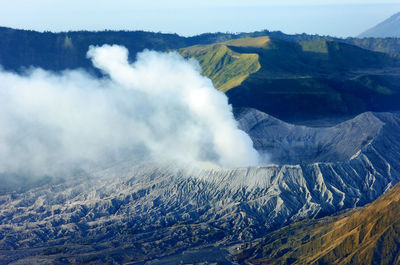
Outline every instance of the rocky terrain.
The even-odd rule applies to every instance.
[[[171,163],[157,163],[148,161],[119,163],[109,168],[79,175],[60,183],[46,184],[20,192],[9,190],[0,195],[0,263],[7,264],[123,263],[132,264],[167,264],[204,262],[235,263],[234,256],[242,245],[266,234],[270,231],[302,218],[323,216],[349,208],[362,206],[374,200],[389,189],[400,180],[400,144],[397,139],[400,131],[400,113],[365,113],[333,126],[311,127],[289,124],[253,109],[241,109],[236,112],[240,127],[251,136],[257,149],[268,156],[271,163],[258,167],[223,169],[208,165],[179,165]]]
[[[240,262],[246,261],[253,264],[369,264],[400,264],[399,232],[400,228],[399,224],[400,190],[400,183],[393,188],[371,204],[359,210],[317,220],[305,220],[271,233],[262,240],[251,247],[242,251],[238,256]]]

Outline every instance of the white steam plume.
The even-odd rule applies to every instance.
[[[183,59],[178,53],[161,53],[148,50],[138,54],[136,63],[128,63],[128,51],[123,47],[105,45],[101,47],[89,47],[88,58],[109,78],[97,79],[80,70],[66,71],[60,75],[39,69],[32,69],[24,76],[0,70],[0,173],[58,174],[71,172],[71,170],[131,158],[149,158],[157,160],[172,160],[186,163],[209,162],[225,167],[234,167],[254,165],[259,162],[259,156],[248,135],[238,129],[226,96],[222,93],[214,89],[210,80],[200,75],[199,65],[195,61]]]

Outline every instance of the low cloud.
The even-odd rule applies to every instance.
[[[90,47],[87,55],[94,65],[104,73],[104,78],[96,78],[81,70],[66,71],[59,74],[39,69],[32,69],[23,75],[0,70],[0,173],[11,173],[41,175],[69,174],[73,170],[90,168],[130,159],[149,159],[159,161],[176,161],[186,163],[208,162],[224,167],[235,167],[255,165],[259,163],[259,156],[247,134],[238,129],[226,96],[215,89],[209,79],[200,75],[200,67],[196,61],[184,59],[176,52],[164,53],[152,51],[145,51],[138,54],[136,62],[131,65],[128,61],[128,51],[123,47],[105,45],[101,47]]]

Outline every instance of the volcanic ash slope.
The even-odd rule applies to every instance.
[[[218,242],[222,245],[252,239],[294,220],[305,217],[327,215],[346,208],[361,206],[374,200],[400,180],[400,113],[364,113],[335,126],[314,128],[289,124],[253,109],[242,109],[237,116],[240,127],[250,135],[257,149],[268,154],[273,164],[244,168],[224,169],[212,167],[200,168],[190,167],[183,169],[174,165],[162,166],[149,162],[143,162],[132,165],[127,163],[96,173],[95,177],[75,180],[61,184],[43,186],[20,193],[14,192],[0,196],[0,262],[11,262],[31,256],[52,258],[62,256],[72,262],[79,262],[80,252],[93,253],[102,245],[103,256],[107,249],[125,249],[118,255],[126,259],[143,260],[189,248]],[[66,244],[70,247],[67,251],[59,248]]]

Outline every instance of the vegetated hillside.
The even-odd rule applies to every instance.
[[[299,43],[299,42],[320,40],[340,42],[357,46],[364,49],[391,54],[400,54],[400,38],[391,37],[379,38],[368,37],[359,38],[349,37],[344,39],[330,36],[326,36],[306,34],[286,34],[280,31],[272,31],[264,30],[254,32],[233,34],[227,33],[207,33],[196,36],[190,38],[192,43],[197,44],[208,44],[228,41],[233,39],[254,37],[270,37],[270,38]]]
[[[86,59],[86,54],[90,45],[115,44],[123,45],[128,48],[133,60],[135,57],[136,53],[144,49],[165,50],[169,48],[178,48],[186,45],[185,39],[175,34],[165,34],[140,31],[131,32],[119,31],[111,31],[93,32],[85,31],[62,33],[55,33],[47,32],[41,33],[33,31],[17,30],[6,28],[0,28],[0,63],[5,69],[14,70],[18,70],[23,67],[35,66],[50,70],[63,70],[67,68],[81,68],[92,69],[90,61]]]
[[[213,80],[214,85],[221,91],[225,92],[233,87],[240,85],[250,74],[256,72],[260,69],[259,56],[257,53],[242,53],[236,52],[229,48],[226,44],[231,42],[221,43],[208,46],[199,45],[180,50],[180,53],[185,57],[194,57],[198,60],[202,67],[202,73],[206,76]],[[269,41],[269,37],[262,37],[255,39],[250,39],[248,38],[236,40],[232,42],[238,43],[245,42],[251,45],[264,45],[264,43]],[[254,44],[250,41],[248,40],[254,40]]]
[[[337,216],[324,218],[320,220],[307,220],[293,224],[270,234],[254,246],[242,252],[238,257],[242,261],[249,260],[254,264],[382,264],[400,264],[400,184],[396,184],[391,190],[371,204],[358,211],[342,214]]]
[[[49,32],[40,32],[28,30],[20,30],[4,27],[0,27],[0,65],[8,70],[20,71],[22,67],[28,67],[33,66],[55,71],[62,70],[69,68],[84,68],[93,70],[91,63],[86,59],[86,53],[90,45],[117,44],[122,45],[128,48],[130,52],[131,60],[134,60],[137,52],[147,49],[162,51],[190,46],[198,44],[209,44],[244,37],[250,35],[260,36],[269,31],[265,31],[252,33],[232,34],[228,33],[207,33],[191,37],[183,37],[176,34],[169,34],[140,31],[75,31],[55,33]],[[279,32],[278,35],[287,36]]]
[[[230,101],[234,107],[252,107],[280,118],[287,120],[307,119],[325,116],[346,116],[353,115],[366,111],[380,111],[400,109],[400,63],[399,56],[385,54],[362,49],[358,47],[338,42],[320,40],[296,43],[273,39],[265,37],[239,39],[210,45],[202,45],[181,49],[180,52],[186,57],[195,57],[203,67],[203,74],[211,78],[217,88],[227,92]],[[236,65],[245,65],[242,68]]]
[[[399,12],[375,26],[367,30],[359,35],[360,38],[367,37],[381,38],[392,37],[399,38],[400,36],[400,12]]]
[[[344,40],[346,43],[361,47],[362,48],[374,51],[386,53],[391,54],[400,54],[400,38],[349,38]]]
[[[400,53],[400,45],[398,39],[339,39],[334,37],[302,34],[290,35],[285,34],[279,31],[272,32],[267,30],[255,32],[234,34],[228,33],[207,33],[191,37],[184,37],[173,34],[168,34],[139,31],[100,31],[96,32],[86,31],[76,31],[56,33],[46,32],[42,33],[34,31],[22,30],[0,27],[0,65],[7,70],[20,71],[22,67],[36,66],[49,70],[63,70],[67,68],[83,68],[94,70],[89,61],[85,57],[89,45],[118,44],[126,46],[130,51],[131,60],[134,60],[136,53],[145,49],[151,49],[163,51],[170,49],[176,49],[199,44],[211,44],[241,38],[267,36],[278,39],[294,42],[321,40],[332,40],[358,45],[365,48],[378,51],[390,53]]]

